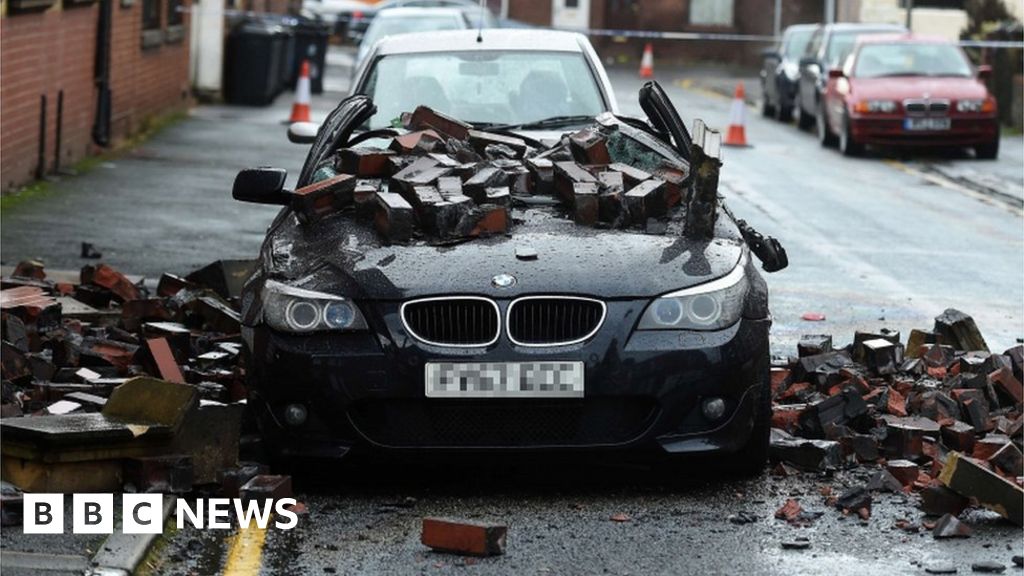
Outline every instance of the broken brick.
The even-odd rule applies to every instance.
[[[1024,476],[1024,458],[1020,449],[1011,442],[1007,442],[988,458],[988,462],[997,470],[1009,477],[1014,478]]]
[[[800,416],[799,421],[800,428],[805,436],[813,438],[823,438],[828,425],[842,425],[867,413],[868,407],[859,393],[854,388],[850,387],[843,390],[838,394],[817,402],[810,404]]]
[[[989,349],[985,341],[977,327],[972,317],[958,310],[950,308],[935,318],[935,332],[940,335],[943,341],[959,350],[968,351],[988,351]]]
[[[526,153],[528,146],[525,140],[516,137],[477,130],[470,130],[468,134],[468,140],[471,146],[479,153],[484,153],[487,147],[493,145],[502,145],[512,149],[519,157]]]
[[[570,151],[577,163],[588,165],[608,165],[611,161],[604,136],[595,128],[585,128],[569,136]]]
[[[455,236],[470,237],[487,236],[507,233],[511,228],[511,216],[508,207],[491,204],[484,204],[471,208],[460,221],[455,231]]]
[[[421,538],[422,544],[437,551],[459,554],[480,556],[504,555],[506,545],[507,527],[503,525],[471,521],[429,517],[423,518]]]
[[[917,480],[920,470],[919,466],[913,462],[906,460],[898,459],[896,460],[891,460],[886,463],[886,470],[899,480],[903,486],[907,486],[911,485]]]
[[[631,222],[636,223],[646,222],[648,218],[661,216],[666,213],[667,207],[664,180],[651,179],[640,183],[627,191],[623,197],[625,207]]]
[[[968,507],[970,503],[969,499],[942,485],[933,485],[925,488],[920,492],[921,500],[921,509],[925,514],[933,516],[941,516],[945,514],[959,515],[962,511]]]
[[[472,127],[468,124],[439,112],[426,106],[420,105],[411,114],[408,126],[410,130],[432,129],[438,133],[459,140],[466,140]]]
[[[772,460],[785,462],[803,470],[812,471],[821,471],[840,468],[842,461],[842,453],[839,443],[833,441],[796,438],[780,430],[773,429],[771,433],[770,446],[770,455]]]
[[[393,138],[389,148],[399,154],[409,154],[417,152],[427,153],[432,152],[441,141],[441,137],[434,130],[419,130],[396,136]],[[398,172],[395,168],[405,164],[398,156],[387,159],[391,167],[392,173]]]
[[[1019,486],[1004,479],[977,461],[956,452],[950,453],[938,478],[944,485],[966,497],[975,498],[981,505],[994,511],[1018,525],[1024,524],[1024,490]]]
[[[388,241],[394,243],[401,243],[408,242],[412,237],[414,218],[412,206],[399,194],[388,192],[377,193],[377,209],[375,217],[375,225],[378,232]]]
[[[330,214],[340,211],[352,203],[352,192],[355,186],[356,178],[349,174],[340,174],[330,178],[309,184],[294,191],[292,199],[292,207],[301,220],[305,223],[315,222]]]
[[[1003,405],[1009,405],[1020,406],[1024,401],[1024,384],[1014,376],[1012,369],[1003,367],[990,373],[987,378],[1001,398],[1006,401]]]
[[[799,357],[813,356],[833,351],[831,335],[809,335],[802,335],[797,346]]]
[[[951,449],[966,453],[972,453],[976,439],[976,432],[973,426],[958,420],[948,424],[944,424],[941,429],[941,435],[943,443]]]
[[[373,178],[384,177],[390,174],[389,158],[396,153],[392,150],[386,150],[371,148],[345,148],[339,152],[338,171],[364,178]]]
[[[836,508],[856,512],[863,509],[871,510],[873,498],[870,491],[864,486],[856,486],[848,489],[839,496],[835,503]]]
[[[499,168],[492,166],[485,166],[479,170],[470,178],[463,183],[463,194],[471,198],[478,204],[483,204],[487,202],[487,189],[506,186],[508,182],[508,177],[506,173]]]
[[[147,347],[156,367],[156,373],[164,380],[175,383],[184,384],[185,379],[166,339],[162,338],[155,338],[146,341]]]
[[[862,344],[863,362],[869,368],[877,375],[889,375],[894,374],[902,360],[902,350],[899,344],[895,344],[888,340],[879,338],[864,341]]]
[[[292,489],[292,480],[290,476],[284,475],[273,475],[259,474],[247,481],[239,490],[241,498],[245,501],[276,501],[281,499],[294,497]]]
[[[787,499],[783,506],[778,509],[774,515],[776,519],[783,519],[789,522],[795,521],[799,516],[802,509],[799,502],[793,499]]]
[[[937,539],[954,538],[965,538],[970,537],[971,531],[968,526],[959,521],[957,517],[947,513],[942,516],[937,522],[933,531],[933,537]]]
[[[574,162],[556,162],[554,165],[554,188],[560,199],[566,204],[571,205],[576,184],[583,183],[589,183],[597,185],[598,181],[592,174],[584,169]]]
[[[587,226],[592,226],[596,225],[599,219],[599,206],[598,187],[596,184],[587,182],[574,183],[573,196],[573,219],[576,224]]]

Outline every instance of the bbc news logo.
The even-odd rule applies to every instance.
[[[274,528],[288,530],[297,526],[298,515],[289,508],[297,503],[294,498],[282,498],[275,501],[265,501],[222,498],[198,499],[193,502],[180,498],[175,501],[176,524],[179,531],[189,524],[198,529],[229,529],[233,527],[232,515],[239,526],[251,526],[252,521],[261,529],[266,529],[274,517]],[[115,503],[113,494],[73,494],[71,512],[72,532],[78,534],[110,534],[114,532]],[[127,534],[162,534],[165,525],[163,494],[123,494],[121,506],[122,533]],[[23,498],[23,531],[27,534],[62,534],[65,528],[64,513],[64,494],[24,493]]]

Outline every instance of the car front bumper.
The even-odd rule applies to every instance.
[[[904,128],[904,119],[901,115],[888,118],[851,117],[850,122],[850,130],[853,137],[858,143],[880,145],[949,146],[968,146],[988,144],[997,138],[999,133],[998,119],[994,118],[952,118],[949,130],[933,131],[909,131]]]
[[[536,451],[623,449],[647,450],[655,454],[738,451],[749,439],[759,395],[768,376],[768,319],[746,320],[716,332],[654,331],[633,333],[631,321],[615,329],[607,323],[588,343],[554,348],[522,348],[502,339],[485,349],[468,350],[433,347],[402,336],[396,309],[386,317],[392,337],[369,333],[286,335],[258,326],[252,331],[249,368],[250,402],[270,450],[288,457],[342,457],[351,450]],[[582,361],[586,367],[584,398],[472,399],[426,398],[423,366],[428,362],[532,362],[536,361]],[[646,302],[608,302],[609,318],[637,318]],[[707,420],[700,409],[703,399],[718,396],[726,401],[726,413],[716,421]],[[309,416],[303,425],[287,425],[283,414],[288,404],[302,404]]]

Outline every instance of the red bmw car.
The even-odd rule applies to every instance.
[[[994,159],[998,156],[999,132],[996,102],[985,86],[984,79],[991,72],[987,66],[973,67],[962,50],[949,41],[903,36],[862,36],[842,69],[830,70],[823,105],[817,119],[818,136],[824,146],[838,146],[845,155],[859,155],[866,145],[909,146],[961,146],[974,148],[977,158]]]

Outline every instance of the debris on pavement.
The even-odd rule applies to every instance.
[[[504,554],[506,545],[507,526],[499,524],[491,524],[480,522],[445,518],[425,517],[422,522],[421,543],[435,551],[474,556],[491,556]]]
[[[1022,414],[1020,361],[1024,348],[1021,344],[999,354],[990,350],[971,316],[950,308],[936,318],[934,328],[913,330],[905,342],[896,331],[857,332],[851,345],[835,348],[831,335],[811,334],[801,337],[797,356],[773,363],[772,380],[773,413],[769,455],[774,464],[773,475],[788,475],[787,470],[828,474],[838,470],[861,467],[869,471],[866,483],[839,487],[835,497],[826,496],[826,502],[847,513],[870,518],[873,493],[904,493],[912,496],[925,516],[942,517],[934,524],[923,522],[939,538],[969,535],[971,528],[957,517],[971,506],[987,508],[1019,526],[1024,520],[1024,418]],[[791,498],[779,510],[776,517],[789,519],[800,506]]]
[[[18,265],[12,275],[0,280],[0,306],[3,343],[0,425],[3,480],[23,490],[52,492],[119,491],[186,493],[198,486],[219,484],[222,471],[237,468],[245,385],[238,351],[241,344],[236,296],[253,265],[244,261],[218,261],[184,278],[165,274],[153,296],[141,281],[100,262],[82,267],[79,284],[50,281],[41,262],[26,261]]]

